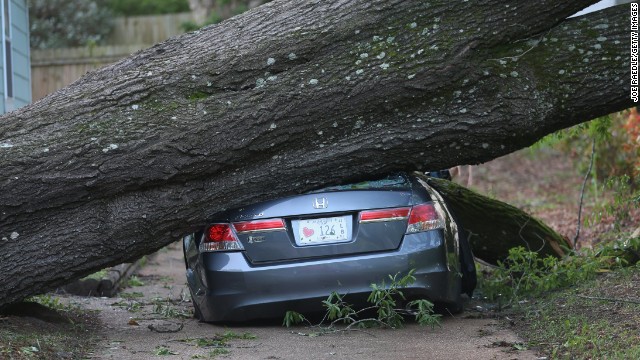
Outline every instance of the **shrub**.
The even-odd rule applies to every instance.
[[[508,257],[486,276],[481,277],[480,288],[483,295],[491,300],[503,300],[507,303],[511,303],[525,297],[537,296],[549,291],[576,285],[586,280],[594,278],[600,272],[631,265],[638,261],[636,254],[637,249],[640,248],[640,238],[625,241],[613,242],[600,246],[594,250],[587,249],[581,250],[582,254],[573,254],[561,259],[550,256],[542,258],[537,252],[518,247],[510,249]]]
[[[595,207],[591,215],[584,220],[588,223],[599,223],[605,215],[613,216],[616,229],[620,230],[622,225],[629,223],[631,210],[640,207],[640,115],[635,107],[631,109],[608,115],[552,134],[537,143],[537,147],[544,146],[551,146],[565,152],[569,153],[576,161],[580,170],[585,172],[591,167],[591,192],[595,198]],[[613,195],[602,197],[598,196],[602,192]]]
[[[635,108],[627,110],[598,118],[555,133],[544,138],[538,144],[552,146],[567,152],[580,161],[586,171],[591,155],[591,142],[596,140],[596,148],[593,174],[600,181],[614,177],[629,176],[630,183],[637,183],[640,175],[640,115]]]
[[[105,5],[105,0],[29,0],[30,32],[31,48],[54,48],[93,45],[102,43],[113,28],[113,14]]]

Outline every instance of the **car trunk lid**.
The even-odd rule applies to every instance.
[[[408,180],[396,186],[371,187],[353,190],[328,188],[322,191],[256,204],[230,212],[229,217],[244,248],[246,256],[251,263],[256,265],[277,262],[295,261],[393,250],[398,248],[406,231],[409,211],[412,204],[412,194]],[[387,211],[375,213],[361,220],[361,216],[364,212],[386,208]]]

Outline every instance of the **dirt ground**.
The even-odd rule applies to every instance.
[[[159,353],[168,353],[167,358],[188,359],[192,358],[271,359],[468,359],[537,359],[536,353],[515,350],[522,341],[496,320],[477,318],[477,311],[469,310],[459,316],[443,318],[442,327],[433,329],[412,324],[398,330],[372,329],[313,336],[314,330],[303,326],[292,328],[282,327],[279,322],[226,327],[199,322],[191,317],[191,304],[184,295],[187,291],[184,273],[184,266],[180,244],[173,244],[152,257],[136,276],[146,285],[126,288],[123,294],[143,294],[143,297],[127,298],[93,298],[71,297],[66,299],[86,309],[99,310],[99,317],[102,324],[99,334],[99,341],[89,359],[154,359],[163,358]],[[210,346],[197,346],[225,336],[225,332],[230,339],[222,351]],[[162,309],[158,304],[164,304]]]

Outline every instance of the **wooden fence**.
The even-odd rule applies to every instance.
[[[183,33],[182,24],[191,20],[191,13],[169,15],[130,17],[116,19],[116,25],[107,46],[39,50],[31,49],[32,100],[36,101],[53,92],[72,83],[88,72],[112,63],[137,51],[151,46],[168,38]]]
[[[120,17],[115,19],[114,30],[107,40],[107,45],[137,45],[141,44],[152,45],[184,32],[182,25],[187,22],[193,21],[192,13],[180,13],[178,14],[158,15],[148,16]]]

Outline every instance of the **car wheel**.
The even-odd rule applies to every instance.
[[[454,315],[463,312],[464,306],[464,302],[461,293],[456,300],[452,302],[448,302],[444,303],[445,302],[434,303],[434,312],[439,314],[448,315]]]
[[[462,295],[459,295],[457,300],[455,302],[446,304],[445,306],[445,310],[450,313],[453,314],[458,314],[463,312],[464,307]]]
[[[462,275],[461,284],[461,292],[466,294],[471,298],[474,290],[477,284],[477,277],[474,259],[469,241],[468,232],[460,227],[458,231],[460,250],[459,259],[460,257],[460,266]]]

